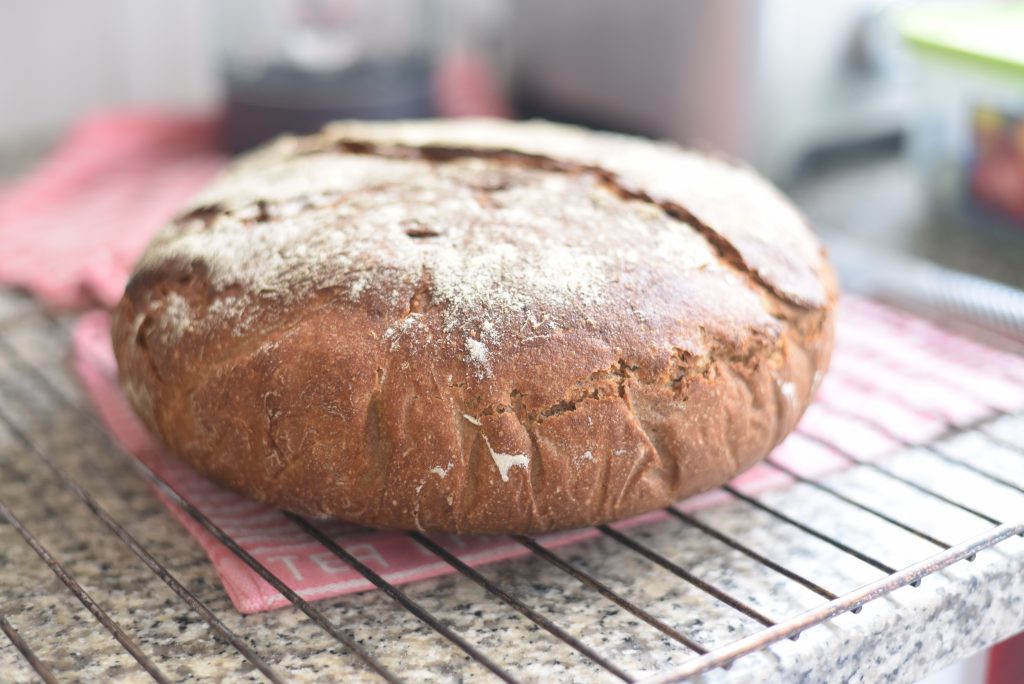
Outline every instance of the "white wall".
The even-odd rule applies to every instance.
[[[84,113],[106,106],[133,104],[156,104],[189,110],[211,107],[217,100],[215,1],[205,0],[0,0],[0,150],[22,147],[51,139]]]

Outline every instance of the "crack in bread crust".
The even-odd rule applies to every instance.
[[[765,281],[758,272],[747,265],[737,248],[728,239],[700,220],[684,207],[676,204],[656,200],[646,193],[629,188],[614,172],[598,166],[573,163],[537,154],[530,154],[507,149],[461,148],[426,145],[418,147],[403,145],[379,145],[357,140],[343,140],[336,144],[338,150],[348,154],[359,154],[398,159],[421,158],[429,161],[441,163],[469,158],[494,160],[504,164],[512,164],[524,167],[571,174],[593,174],[615,193],[624,198],[638,200],[655,206],[704,237],[721,262],[744,276],[747,281],[783,305],[771,311],[772,315],[782,318],[787,316],[786,305],[805,309],[810,308]]]
[[[623,198],[641,201],[655,206],[704,238],[722,264],[739,274],[753,287],[761,291],[774,302],[766,308],[773,317],[786,320],[797,318],[790,309],[808,310],[813,308],[796,299],[769,283],[745,262],[738,249],[724,236],[679,204],[656,200],[646,193],[631,188],[612,171],[598,166],[570,162],[542,155],[497,148],[464,148],[437,146],[384,145],[351,139],[334,142],[334,149],[345,154],[362,155],[390,159],[420,159],[435,163],[443,163],[467,159],[491,160],[503,164],[568,174],[591,174],[597,176],[608,189]],[[201,206],[182,215],[177,221],[202,220],[207,224],[225,209],[215,206]],[[268,208],[271,203],[260,199],[257,203],[259,210],[254,222],[266,221],[271,214]],[[321,148],[306,149],[302,154],[322,153]],[[309,198],[299,196],[288,201],[305,201],[309,207]],[[437,235],[425,231],[424,235]]]

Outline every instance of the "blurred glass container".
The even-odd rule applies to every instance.
[[[449,112],[436,98],[438,70],[455,50],[475,50],[491,64],[497,52],[492,44],[501,7],[497,0],[466,2],[455,0],[220,0],[225,92],[224,146],[231,152],[243,151],[282,132],[314,132],[327,121],[350,118],[365,119],[423,118]],[[499,78],[497,70],[487,77]]]
[[[921,78],[921,98],[910,136],[910,153],[925,179],[936,209],[978,226],[1008,226],[1024,235],[1024,3],[922,4],[903,12],[899,18],[899,30],[916,58]]]

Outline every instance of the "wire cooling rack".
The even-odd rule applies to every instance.
[[[107,534],[122,543],[175,597],[167,609],[186,625],[199,620],[209,628],[204,636],[235,652],[249,664],[216,676],[290,681],[289,646],[245,635],[262,624],[241,622],[221,600],[216,606],[179,577],[164,550],[141,540],[129,518],[112,514],[99,485],[71,472],[51,438],[65,424],[103,444],[102,456],[136,472],[224,544],[234,555],[287,598],[309,621],[336,643],[350,675],[393,682],[432,677],[460,680],[490,675],[507,682],[545,679],[536,671],[509,665],[532,658],[533,643],[470,638],[451,616],[484,615],[464,598],[466,583],[477,585],[493,605],[518,614],[532,625],[527,635],[546,634],[580,657],[586,673],[613,681],[675,682],[714,672],[841,615],[859,613],[862,607],[905,586],[918,587],[923,579],[960,561],[975,561],[976,555],[1014,536],[1024,536],[1024,513],[1016,519],[993,515],[985,502],[935,486],[934,478],[919,477],[884,460],[867,460],[824,435],[802,435],[826,445],[863,471],[917,497],[916,514],[821,478],[807,478],[774,458],[767,463],[820,501],[816,515],[793,514],[778,497],[752,496],[728,485],[721,489],[737,505],[788,530],[796,541],[781,556],[705,516],[667,508],[671,522],[686,532],[689,547],[714,544],[730,553],[724,572],[746,577],[752,566],[800,589],[809,599],[781,616],[777,607],[769,611],[757,588],[744,588],[697,570],[666,550],[665,541],[633,529],[599,526],[604,545],[556,553],[523,536],[513,538],[554,574],[554,584],[577,585],[587,603],[603,600],[637,624],[657,631],[660,646],[673,657],[638,670],[546,611],[490,573],[469,567],[434,539],[419,533],[409,534],[425,551],[458,571],[458,580],[423,599],[411,587],[397,588],[308,520],[289,516],[330,553],[356,570],[417,621],[428,637],[449,643],[461,657],[448,659],[441,672],[426,672],[409,663],[383,662],[365,636],[356,637],[357,623],[297,596],[279,575],[247,551],[150,468],[118,450],[92,416],[60,362],[66,353],[67,325],[28,306],[0,323],[0,430],[11,436],[0,457],[1,466],[30,480],[46,470],[53,493],[52,515],[63,515],[58,502],[70,497],[85,505]],[[0,500],[0,515],[89,613],[98,630],[107,630],[133,664],[161,683],[188,677],[166,666],[165,651],[138,637],[109,607],[115,599],[93,575],[86,584],[10,502],[10,488]],[[709,623],[724,610],[746,626],[737,638],[711,639],[700,618],[679,619],[625,584],[600,577],[601,560],[585,556],[608,553],[631,555],[718,605],[718,613],[699,616]],[[946,424],[946,433],[923,444],[908,444],[877,423],[870,427],[957,470],[1014,495],[1024,495],[1021,484],[980,461],[955,456],[940,446],[965,435],[978,435],[989,445],[1024,461],[1022,445],[992,425],[1015,426],[1024,434],[1024,416],[994,411],[968,425]],[[47,655],[62,637],[57,625],[21,631],[6,609],[17,602],[5,585],[0,627],[34,673],[46,683],[68,678],[66,667],[59,678]],[[852,511],[917,542],[922,551],[900,564],[872,548],[872,538],[848,540],[823,521],[850,516]],[[799,562],[801,548],[827,548],[843,562],[852,561],[873,571],[872,580],[839,589]],[[971,534],[953,539],[945,527],[921,523],[953,513],[968,520]],[[24,330],[34,326],[39,345],[25,343]]]

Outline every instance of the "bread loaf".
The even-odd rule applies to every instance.
[[[721,484],[760,460],[794,428],[826,368],[831,347],[836,284],[822,249],[799,214],[775,189],[748,170],[666,144],[539,122],[455,120],[387,123],[338,122],[309,137],[285,137],[236,161],[160,233],[141,258],[113,319],[114,346],[126,395],[141,417],[171,450],[209,478],[239,493],[301,514],[338,518],[367,526],[467,533],[535,533],[605,522],[650,510]]]

